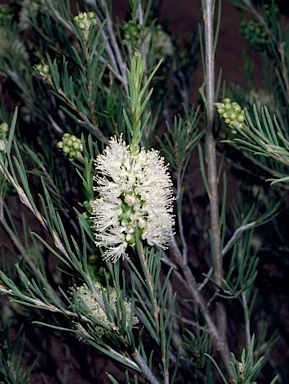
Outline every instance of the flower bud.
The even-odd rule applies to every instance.
[[[6,152],[6,142],[5,144],[6,135],[8,132],[8,128],[9,128],[7,123],[4,122],[0,124],[0,152]]]
[[[86,25],[84,21],[80,21],[79,23],[78,21],[78,27],[81,29],[85,29],[86,27]]]
[[[40,74],[41,78],[45,81],[49,83],[53,82],[52,81],[50,72],[50,68],[48,64],[44,64],[40,63],[34,66],[35,71]]]
[[[79,139],[74,135],[68,134],[70,133],[65,133],[62,138],[62,140],[57,143],[57,147],[62,150],[63,154],[68,155],[69,159],[72,160],[76,157],[80,155],[80,154],[83,150],[83,146],[80,139]]]
[[[85,37],[87,39],[89,31],[91,26],[96,25],[97,23],[95,16],[93,12],[87,12],[89,13],[84,12],[80,12],[79,14],[74,17],[75,22],[76,21],[78,28],[82,30]]]
[[[241,107],[237,102],[231,102],[231,99],[227,98],[225,98],[222,103],[218,102],[215,104],[217,108],[217,111],[222,118],[223,118],[225,122],[231,129],[234,134],[237,133],[235,127],[241,128],[242,130],[243,126],[243,123],[245,119],[244,112]]]

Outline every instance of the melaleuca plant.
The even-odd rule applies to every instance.
[[[152,1],[130,1],[130,12],[126,20],[116,20],[111,3],[103,0],[79,2],[72,12],[67,1],[18,0],[1,12],[0,24],[6,39],[1,47],[0,68],[4,86],[13,84],[15,92],[10,94],[10,103],[17,105],[15,112],[0,125],[3,148],[0,152],[0,223],[10,241],[2,251],[0,278],[0,293],[11,301],[3,301],[2,323],[12,320],[13,327],[25,324],[27,341],[17,358],[13,347],[3,361],[5,366],[13,360],[16,366],[4,371],[8,382],[15,382],[15,372],[32,381],[66,382],[78,379],[82,382],[110,381],[114,383],[146,382],[157,383],[240,383],[258,382],[276,336],[271,328],[265,333],[266,316],[258,298],[257,277],[260,266],[259,254],[262,241],[255,229],[276,219],[281,201],[251,202],[240,189],[231,208],[227,202],[227,174],[223,165],[226,159],[222,138],[282,164],[278,178],[287,166],[287,140],[282,128],[287,120],[283,110],[280,120],[271,117],[267,109],[254,113],[252,118],[245,105],[231,97],[216,103],[221,81],[215,82],[214,58],[217,47],[216,35],[221,23],[220,4],[215,17],[213,0],[202,0],[201,5],[203,20],[199,36],[201,59],[204,81],[200,89],[201,102],[196,106],[190,104],[190,63],[197,62],[192,49],[180,53],[175,39],[157,17],[160,10]],[[20,368],[29,354],[34,349],[42,353],[33,370]],[[99,373],[104,358],[112,364]],[[65,351],[64,364],[53,351],[63,354],[62,345]],[[276,382],[277,368],[266,381]],[[222,118],[225,122],[220,129],[217,125]]]

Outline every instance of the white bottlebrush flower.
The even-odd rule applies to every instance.
[[[94,294],[88,287],[85,283],[79,287],[73,287],[72,289],[75,293],[77,300],[81,304],[85,304],[93,317],[97,319],[101,323],[111,328],[111,322],[107,315],[98,302]],[[114,288],[109,288],[109,304],[113,312],[117,313],[117,294]],[[126,325],[130,324],[131,318],[131,301],[125,298],[124,303],[126,321]],[[105,332],[105,328],[101,326],[95,325],[94,329],[95,328],[101,336]],[[101,287],[101,285],[95,282],[95,287],[99,289],[102,288],[105,293],[108,289]],[[136,316],[132,316],[133,325],[137,324],[139,320]]]
[[[95,179],[97,185],[94,189],[98,192],[98,196],[92,203],[92,207],[97,245],[105,248],[104,259],[115,262],[124,255],[128,245],[134,246],[136,235],[150,246],[158,246],[165,249],[170,236],[174,222],[172,213],[173,207],[172,183],[163,158],[159,157],[159,152],[155,150],[146,151],[143,147],[137,154],[132,154],[130,149],[122,139],[112,138],[109,145],[102,154],[98,156],[95,163],[97,172]]]

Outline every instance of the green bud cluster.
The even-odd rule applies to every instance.
[[[136,46],[140,38],[141,29],[142,29],[141,25],[135,20],[130,20],[124,25],[123,30],[124,28],[124,38],[123,40],[124,44],[130,45],[134,47],[135,46]]]
[[[34,66],[35,71],[40,74],[40,75],[44,81],[51,82],[51,79],[50,68],[48,64],[44,64],[40,63]]]
[[[129,20],[124,26],[124,37],[123,44],[130,45],[132,49],[136,47],[140,42],[142,38],[147,55],[152,45],[154,47],[154,51],[155,59],[159,60],[174,55],[174,49],[171,37],[165,32],[163,30],[161,25],[157,25],[154,31],[147,27],[143,28],[139,23],[134,20]]]
[[[79,29],[81,29],[86,37],[87,37],[91,26],[96,25],[97,23],[95,16],[93,12],[81,12],[73,18],[75,20],[77,24]]]
[[[244,112],[241,107],[237,102],[231,102],[231,99],[227,98],[225,98],[222,103],[219,102],[215,103],[217,110],[221,117],[222,117],[232,130],[233,133],[237,133],[235,129],[233,128],[236,127],[243,128],[243,123],[245,119]]]
[[[80,155],[80,154],[83,150],[83,146],[80,139],[75,136],[68,133],[65,133],[62,138],[62,140],[57,143],[57,147],[62,150],[63,153],[68,156],[69,159],[72,160]]]
[[[8,124],[6,123],[1,123],[0,126],[0,150],[1,152],[5,152],[5,143],[4,139],[6,138],[6,134],[8,133]]]
[[[253,49],[257,51],[262,51],[264,50],[264,46],[269,45],[269,40],[268,36],[259,23],[253,20],[249,20],[251,21],[242,21],[241,25],[240,26],[240,32],[245,38],[247,43],[253,46]]]
[[[261,24],[259,20],[256,19],[252,20],[242,20],[240,27],[240,32],[245,38],[247,43],[251,45],[255,51],[262,52],[270,45],[270,40],[268,34],[265,30],[263,25]],[[274,14],[278,14],[278,9],[277,5],[269,6],[267,4],[263,6],[264,12],[263,16],[265,21],[269,29],[270,27],[271,21],[270,21]]]

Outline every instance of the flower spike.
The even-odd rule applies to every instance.
[[[138,153],[131,153],[130,149],[122,139],[112,138],[109,145],[105,150],[103,154],[98,156],[96,160],[96,169],[98,173],[94,180],[98,183],[95,189],[99,195],[92,203],[92,209],[95,227],[96,245],[100,246],[105,248],[104,259],[114,262],[126,255],[126,249],[128,245],[134,246],[137,238],[151,246],[158,246],[164,249],[169,239],[174,222],[172,214],[172,203],[174,199],[172,193],[172,183],[163,159],[156,150],[146,151],[142,148]]]

